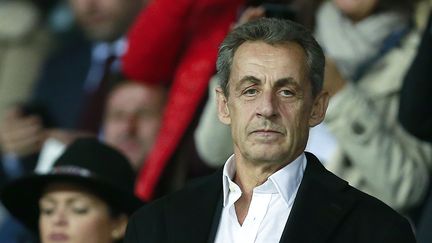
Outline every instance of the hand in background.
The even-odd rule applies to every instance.
[[[0,122],[0,144],[3,154],[10,153],[20,157],[31,155],[38,152],[41,148],[42,144],[46,137],[45,130],[42,123],[42,119],[37,115],[25,115],[19,107],[14,107],[7,111]]]
[[[324,85],[323,89],[329,92],[329,95],[332,96],[336,94],[341,90],[343,89],[347,82],[342,76],[337,67],[335,63],[332,59],[327,57],[326,60],[325,72],[324,79]]]

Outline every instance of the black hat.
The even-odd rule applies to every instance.
[[[50,183],[55,182],[69,182],[76,183],[86,188],[95,193],[104,200],[114,209],[117,211],[130,214],[141,206],[142,202],[133,194],[135,177],[135,173],[127,159],[118,151],[100,142],[94,138],[81,138],[72,143],[56,161],[50,171],[45,174],[32,174],[13,181],[5,186],[1,194],[1,200],[10,213],[32,230],[37,231],[39,212],[39,206],[38,201],[44,188]]]

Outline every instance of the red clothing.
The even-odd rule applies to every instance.
[[[151,200],[160,177],[195,114],[197,107],[206,93],[209,80],[215,73],[215,65],[218,47],[234,22],[239,9],[244,0],[154,0],[140,15],[129,33],[129,48],[123,58],[123,71],[127,78],[150,83],[172,83],[162,122],[161,129],[154,146],[146,160],[138,176],[136,186],[136,194],[145,201]]]

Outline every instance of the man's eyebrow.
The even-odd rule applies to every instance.
[[[286,86],[293,86],[297,87],[299,86],[298,82],[296,82],[294,78],[290,77],[286,77],[284,78],[278,79],[275,83],[275,88],[278,88]]]
[[[275,88],[279,88],[287,86],[291,86],[298,87],[299,85],[299,83],[295,81],[296,80],[292,77],[285,77],[275,81]],[[254,76],[252,76],[248,75],[250,76],[245,76],[238,81],[237,89],[241,89],[245,83],[251,83],[257,85],[261,84],[262,82],[260,79]]]
[[[249,76],[244,76],[244,77],[240,79],[239,84],[240,85],[244,84],[242,83],[250,82],[254,84],[259,84],[263,82],[259,79],[257,77],[248,75]]]
[[[243,77],[238,81],[234,87],[234,90],[239,91],[242,89],[243,89],[244,85],[249,83],[250,84],[254,85],[258,85],[262,83],[262,81],[258,78],[254,76],[248,75]]]

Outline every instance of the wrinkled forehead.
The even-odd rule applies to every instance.
[[[229,81],[231,85],[237,80],[241,80],[245,76],[250,76],[264,81],[265,79],[274,80],[285,79],[287,78],[297,80],[300,82],[306,81],[308,72],[306,54],[303,48],[298,44],[294,42],[289,42],[281,44],[270,44],[260,41],[256,41],[252,42],[246,42],[239,46],[239,47],[234,54]]]

